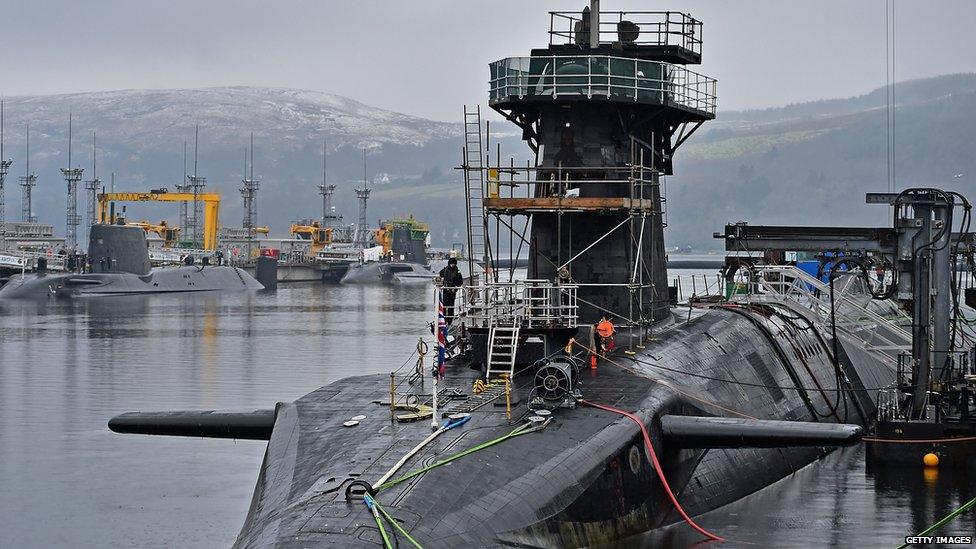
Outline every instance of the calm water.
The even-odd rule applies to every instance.
[[[254,409],[297,398],[324,384],[351,374],[390,371],[406,359],[431,314],[427,288],[367,288],[302,285],[282,287],[277,293],[249,295],[225,294],[113,298],[34,304],[0,303],[0,547],[118,547],[122,546],[215,547],[230,545],[244,519],[264,451],[265,443],[112,434],[105,425],[109,417],[122,411],[182,409]],[[834,545],[894,547],[908,531],[918,531],[976,494],[973,478],[926,477],[918,470],[888,478],[866,474],[860,448],[837,453],[764,491],[700,519],[704,525],[731,539],[782,547]],[[634,542],[629,546],[686,545],[699,541],[681,527]],[[975,517],[969,512],[946,531],[973,534]]]

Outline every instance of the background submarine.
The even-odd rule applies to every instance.
[[[525,237],[512,230],[528,252],[528,280],[501,280],[499,270],[459,298],[457,355],[447,362],[446,377],[434,383],[425,365],[416,378],[411,370],[343,379],[274,409],[254,412],[134,412],[114,417],[108,426],[118,432],[269,440],[268,447],[237,547],[377,546],[470,547],[571,547],[601,545],[684,521],[710,539],[722,539],[696,523],[694,517],[746,496],[791,474],[841,445],[856,443],[875,412],[874,390],[893,381],[893,356],[865,344],[856,330],[876,329],[874,316],[858,325],[826,330],[820,312],[796,300],[743,301],[735,298],[676,309],[669,306],[660,177],[671,173],[675,150],[715,113],[715,81],[685,68],[701,61],[701,21],[676,12],[601,13],[596,0],[584,12],[553,12],[549,47],[492,63],[489,105],[519,127],[538,162],[516,176],[508,192],[487,189],[479,113],[466,114],[465,169],[469,212],[469,260],[491,255],[489,222],[532,221]],[[590,328],[605,316],[617,323],[616,349],[600,350]],[[510,379],[476,393],[473,385],[502,375]],[[591,354],[600,358],[598,369],[581,366]]]
[[[141,227],[106,224],[97,224],[90,227],[89,256],[91,260],[91,272],[62,274],[43,272],[12,276],[4,286],[0,287],[0,299],[30,299],[58,297],[210,291],[261,290],[264,286],[242,269],[231,266],[189,265],[174,267],[151,267],[145,232]]]

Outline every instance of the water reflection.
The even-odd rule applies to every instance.
[[[903,543],[905,536],[922,531],[976,495],[976,476],[973,472],[944,470],[925,472],[922,467],[868,471],[865,466],[863,446],[858,446],[837,451],[779,482],[742,500],[705,515],[698,520],[702,526],[730,540],[725,546],[753,547],[757,544],[774,547],[895,547]],[[629,540],[620,547],[691,547],[701,542],[701,538],[685,525],[677,525],[661,532]],[[976,528],[976,513],[967,512],[941,530],[940,535],[972,535]]]
[[[123,436],[107,431],[106,420],[120,411],[211,408],[254,409],[297,398],[324,384],[352,374],[385,371],[404,360],[431,316],[427,289],[332,287],[297,285],[266,294],[208,294],[173,296],[112,297],[43,303],[0,302],[0,512],[0,547],[110,547],[144,545],[179,547],[229,546],[243,521],[265,448],[262,442]]]

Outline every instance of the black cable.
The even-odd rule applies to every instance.
[[[681,375],[713,381],[737,385],[760,388],[798,391],[812,391],[820,389],[799,386],[792,386],[772,385],[748,382],[715,377],[688,372],[684,370],[680,370],[641,360],[632,356],[628,356],[628,358],[634,362],[661,370]],[[891,387],[869,387],[871,388],[854,389],[838,388],[834,389],[826,388],[822,390],[828,392],[836,392],[857,391],[862,392],[875,391],[889,388]]]

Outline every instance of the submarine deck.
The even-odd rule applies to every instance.
[[[553,422],[541,431],[519,436],[381,490],[375,499],[424,547],[588,545],[618,539],[674,523],[681,519],[664,496],[634,424],[617,415],[587,407],[553,409]],[[829,417],[830,401],[811,402],[798,392],[781,390],[792,382],[773,341],[756,336],[757,325],[737,314],[715,308],[693,311],[693,318],[656,333],[657,340],[640,354],[640,362],[618,355],[595,370],[583,369],[580,385],[586,399],[637,413],[651,430],[655,448],[685,509],[693,516],[739,499],[801,468],[830,450],[823,448],[757,448],[665,451],[661,446],[659,415],[669,413],[696,415],[737,415],[750,418],[840,422],[849,418]],[[276,421],[246,522],[237,541],[238,547],[301,546],[316,543],[351,546],[382,542],[377,526],[360,496],[346,494],[353,481],[375,482],[431,432],[430,419],[410,423],[390,421],[388,373],[343,379],[278,408]],[[469,423],[441,435],[411,458],[394,478],[508,433],[529,411],[525,402],[532,377],[525,371],[514,378],[513,423],[507,420],[504,407],[490,403],[472,411]],[[451,363],[445,385],[465,395],[481,373],[456,360]],[[847,372],[861,390],[888,375],[883,366],[863,356],[862,363]],[[829,391],[833,368],[820,351],[809,363]],[[464,409],[464,399],[441,404],[443,413]],[[674,372],[650,370],[645,365],[666,363]],[[366,415],[357,426],[343,427],[343,423],[358,415]]]

